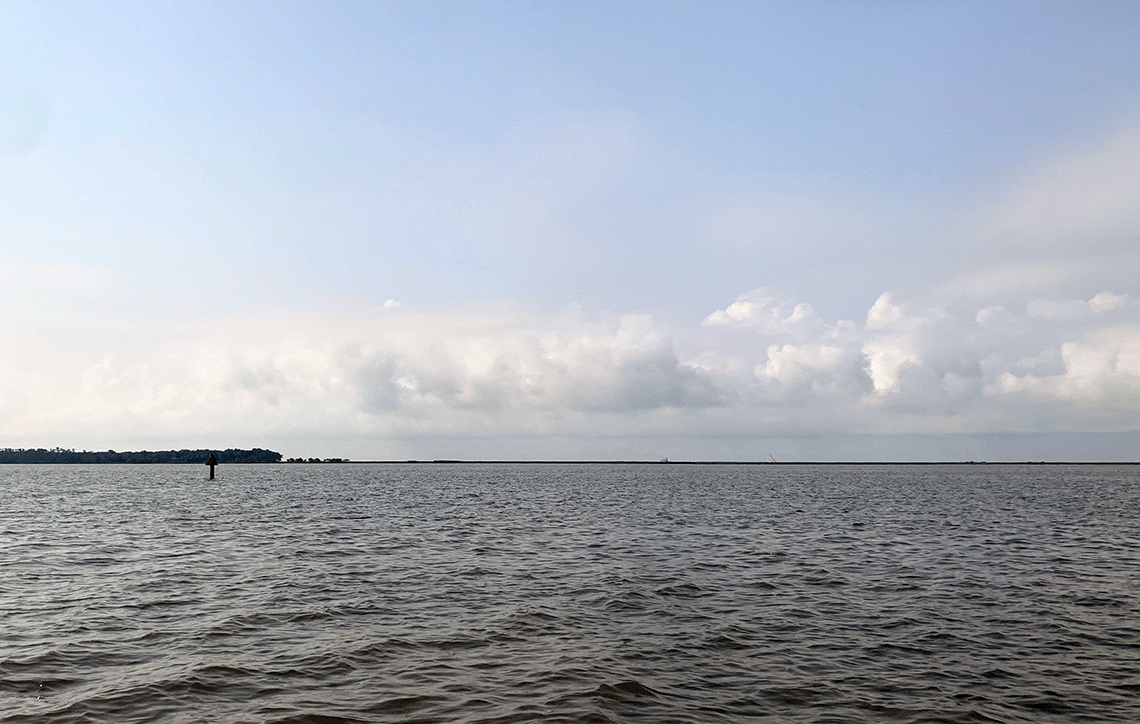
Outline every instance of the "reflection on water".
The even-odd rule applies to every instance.
[[[1014,466],[230,465],[210,484],[199,466],[0,466],[0,722],[627,722],[878,722],[1005,722],[1140,721],[1140,468],[1121,466]]]

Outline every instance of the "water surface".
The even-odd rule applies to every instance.
[[[209,484],[203,466],[0,466],[0,722],[700,722],[1140,722],[1140,468],[1125,466],[893,466],[425,465],[229,465]]]

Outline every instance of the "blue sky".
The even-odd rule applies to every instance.
[[[1136,457],[1140,412],[1140,84],[1140,8],[1128,2],[883,2],[691,3],[6,3],[0,6],[0,293],[0,445],[91,448],[272,446],[288,454],[356,457],[882,458]]]

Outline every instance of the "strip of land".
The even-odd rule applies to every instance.
[[[262,448],[214,450],[210,449],[118,452],[111,450],[99,452],[56,448],[23,449],[3,448],[0,452],[0,464],[203,464],[212,453],[219,464],[256,463],[326,464],[331,463],[389,465],[459,464],[468,465],[603,465],[804,466],[864,466],[887,465],[897,466],[968,465],[1140,465],[1140,461],[912,461],[804,461],[748,460],[730,461],[649,460],[462,460],[458,459],[396,460],[350,460],[342,458],[283,458],[282,453]]]
[[[24,449],[2,448],[0,452],[0,464],[184,464],[189,463],[204,464],[212,453],[219,464],[228,463],[280,463],[283,455],[274,451],[257,448],[246,450],[238,449],[214,450],[210,449],[118,452],[111,450],[101,452],[58,448],[48,449]]]
[[[337,462],[360,464],[458,464],[481,465],[485,464],[538,465],[707,465],[788,466],[823,466],[923,465],[1140,465],[1140,461],[872,461],[733,461],[629,460],[474,460],[437,459],[433,460],[380,460],[360,461],[338,460]]]

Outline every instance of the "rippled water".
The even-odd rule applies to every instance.
[[[893,466],[451,465],[232,465],[219,468],[219,480],[208,484],[203,466],[0,466],[0,722],[742,722],[1009,722],[1140,721],[1140,466]]]

